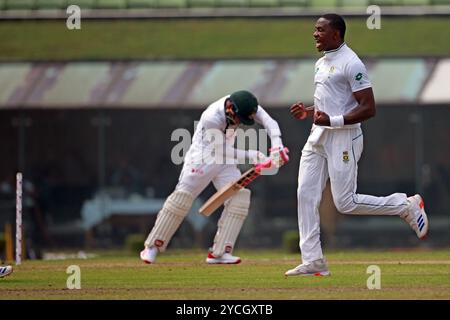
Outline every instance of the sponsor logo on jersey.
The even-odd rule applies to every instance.
[[[362,73],[358,73],[355,77],[355,81],[356,80],[358,81],[362,79],[363,75]]]

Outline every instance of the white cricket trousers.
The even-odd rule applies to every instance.
[[[185,163],[181,172],[178,183],[175,190],[182,190],[191,193],[195,199],[207,187],[210,182],[212,182],[215,188],[219,190],[228,183],[237,179],[241,176],[241,173],[235,164],[191,164]]]
[[[358,215],[399,215],[407,209],[407,196],[403,193],[397,193],[384,197],[379,197],[356,193],[357,187],[357,174],[358,164],[363,148],[363,136],[361,128],[357,125],[351,128],[333,129],[313,125],[311,133],[302,151],[299,169],[297,197],[298,201],[298,218],[300,238],[300,246],[303,263],[311,262],[323,257],[320,239],[320,224],[319,207],[327,179],[330,178],[331,190],[335,206],[340,213]]]

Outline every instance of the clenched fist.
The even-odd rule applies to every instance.
[[[297,102],[290,107],[290,111],[293,117],[297,119],[301,120],[305,119],[308,115],[306,108],[302,102]]]
[[[314,124],[319,125],[325,126],[329,126],[330,124],[330,119],[328,114],[322,111],[315,111],[314,116]]]

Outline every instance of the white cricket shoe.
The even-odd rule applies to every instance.
[[[408,197],[408,201],[409,203],[408,208],[405,213],[401,214],[400,217],[407,222],[410,226],[415,232],[417,236],[420,240],[425,240],[427,236],[429,227],[428,219],[424,209],[424,201],[420,195],[417,194],[411,197]]]
[[[7,276],[13,272],[13,270],[12,266],[0,266],[0,278],[6,277]]]
[[[144,250],[141,251],[140,255],[141,261],[142,259],[145,263],[150,264],[154,263],[156,259],[156,257],[159,251],[157,247],[151,246],[153,247],[145,247]]]
[[[206,260],[207,263],[210,264],[239,264],[241,261],[240,257],[234,256],[229,253],[225,253],[220,257],[216,257],[212,254],[211,250],[209,253],[208,251],[208,256]]]
[[[325,258],[322,258],[309,263],[303,263],[292,269],[288,270],[285,274],[285,276],[329,276],[330,274],[326,263]]]

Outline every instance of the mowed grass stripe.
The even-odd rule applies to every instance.
[[[342,251],[330,252],[327,256],[332,277],[284,277],[284,272],[298,263],[298,256],[277,251],[239,251],[244,261],[241,265],[213,266],[204,264],[204,253],[197,250],[174,251],[161,255],[155,265],[145,265],[136,257],[124,256],[119,253],[117,257],[100,255],[96,258],[84,260],[42,261],[27,261],[16,269],[10,277],[0,280],[2,299],[287,299],[450,299],[450,250],[441,250],[421,252],[362,252]],[[70,290],[66,288],[67,275],[66,268],[73,264],[80,265],[82,290]],[[382,290],[368,290],[366,286],[367,279],[370,275],[366,273],[368,265],[377,264],[381,270]],[[399,258],[392,258],[392,254],[396,254]]]

